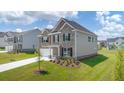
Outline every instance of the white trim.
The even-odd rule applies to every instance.
[[[52,32],[56,29],[58,25],[63,19],[64,18],[61,18],[54,27],[51,32]]]
[[[47,46],[43,46],[40,48],[44,47],[48,47],[46,48],[53,47],[59,47],[61,45],[49,45]]]
[[[57,32],[53,33],[47,34],[50,35],[60,34],[62,32]]]
[[[74,27],[67,22],[62,18],[57,22],[57,23],[53,29],[52,32],[53,32],[62,20],[66,23],[63,24],[66,24],[70,26],[71,28],[76,29]],[[63,27],[63,26],[62,25],[62,27]]]
[[[60,56],[60,47],[58,47],[58,56]]]
[[[44,35],[42,35],[37,35],[37,37],[40,37]]]
[[[77,32],[75,30],[75,58],[77,58]]]

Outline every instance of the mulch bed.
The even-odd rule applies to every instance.
[[[66,67],[70,67],[75,68],[80,67],[80,61],[78,61],[74,59],[54,59],[56,60],[51,60],[50,62],[61,65],[62,66]]]

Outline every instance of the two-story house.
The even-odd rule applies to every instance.
[[[36,50],[36,48],[37,50],[39,46],[39,42],[37,41],[39,41],[37,36],[42,32],[38,29],[33,29],[31,30],[21,32],[23,40],[22,45],[22,51],[25,52],[32,52]]]
[[[6,33],[7,37],[5,40],[5,42],[7,42],[6,46],[5,47],[6,51],[10,52],[14,51],[12,52],[17,52],[22,50],[22,40],[23,42],[22,34],[17,32],[8,32]]]
[[[37,48],[38,50],[39,45],[38,44],[38,40],[37,35],[38,35],[42,32],[38,29],[34,29],[30,30],[21,32],[8,32],[6,33],[7,37],[6,43],[7,41],[6,47],[6,51],[10,51],[9,52],[13,51],[28,52],[34,52]]]
[[[69,56],[78,59],[90,56],[96,55],[97,53],[97,38],[96,34],[95,34],[79,24],[74,21],[71,21],[64,18],[61,18],[57,23],[53,29],[44,29],[41,34],[39,38],[40,44],[40,48],[41,54],[42,56],[53,57],[67,57]]]
[[[120,48],[120,45],[123,41],[124,43],[124,37],[117,37],[115,38],[108,38],[107,41],[107,49],[109,50],[116,49]],[[124,47],[124,46],[123,45],[123,47]]]
[[[6,32],[0,32],[0,48],[5,48],[5,46],[7,45],[7,41],[6,43],[5,41],[7,37]]]

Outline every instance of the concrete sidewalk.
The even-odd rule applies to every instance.
[[[10,63],[2,64],[0,66],[0,72],[1,72],[13,69],[19,67],[26,65],[31,63],[36,62],[38,61],[38,57],[33,57],[35,58],[24,59],[26,60],[15,61]],[[42,57],[41,56],[40,60],[44,60],[49,61],[51,59]]]
[[[0,51],[0,53],[7,53],[9,51]]]

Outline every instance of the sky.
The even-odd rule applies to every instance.
[[[98,35],[98,40],[104,40],[108,38],[124,36],[124,12],[122,11],[4,11],[6,12],[2,11],[0,13],[0,32],[14,31],[19,32],[30,30],[36,28],[38,28],[42,30],[44,28],[53,28],[57,22],[61,17],[67,18],[67,19],[76,21],[77,22],[88,29],[92,32],[93,32]]]

